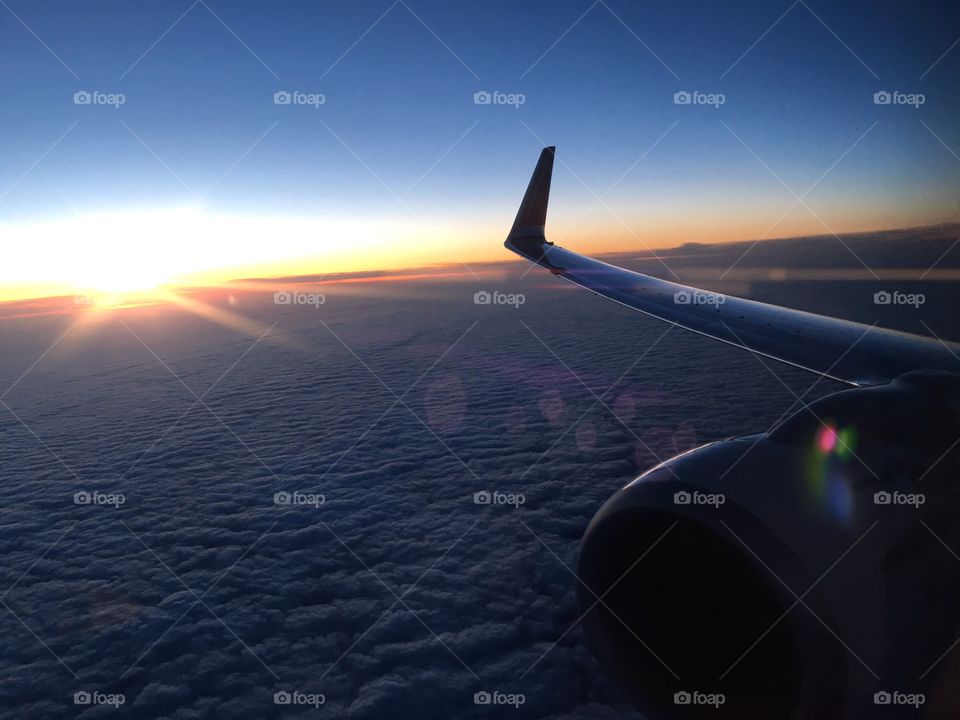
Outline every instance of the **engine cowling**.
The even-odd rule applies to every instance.
[[[624,487],[602,506],[585,533],[580,555],[578,594],[587,640],[598,660],[651,720],[659,718],[756,718],[838,720],[885,717],[960,718],[960,650],[950,653],[960,619],[960,461],[960,376],[939,372],[915,372],[882,387],[841,391],[812,403],[769,433],[708,444],[654,467]]]

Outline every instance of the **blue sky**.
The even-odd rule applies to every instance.
[[[0,206],[4,222],[25,223],[90,213],[191,206],[215,213],[376,219],[463,230],[471,243],[509,223],[541,143],[560,146],[552,219],[575,236],[637,234],[652,244],[757,237],[815,182],[809,196],[768,235],[868,229],[956,219],[960,175],[957,78],[960,50],[954,47],[959,10],[944,4],[785,2],[694,3],[609,0],[495,2],[226,2],[221,0],[120,3],[9,0],[0,11],[3,108],[0,112]],[[273,104],[274,93],[285,90],[324,95],[319,107]],[[923,105],[876,105],[872,96],[882,90],[924,94]],[[73,104],[77,91],[124,94],[121,107]],[[522,93],[523,105],[475,105],[474,92]],[[676,105],[678,91],[723,94],[723,105]]]

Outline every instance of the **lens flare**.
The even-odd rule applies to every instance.
[[[846,463],[854,455],[857,438],[856,427],[846,426],[838,429],[835,424],[828,422],[817,430],[807,461],[807,480],[808,490],[813,501],[837,520],[844,522],[849,521],[853,510],[853,497],[847,478]]]
[[[832,426],[826,425],[819,432],[818,444],[822,453],[827,454],[834,450],[837,440],[837,432]]]

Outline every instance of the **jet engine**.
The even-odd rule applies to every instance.
[[[649,719],[692,718],[857,720],[889,717],[960,718],[960,648],[955,649],[960,614],[960,376],[940,371],[915,371],[882,386],[845,390],[812,402],[768,433],[711,443],[663,462],[626,485],[603,505],[585,532],[578,564],[578,594],[587,642],[604,668]]]

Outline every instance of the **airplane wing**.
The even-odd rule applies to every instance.
[[[555,147],[544,148],[504,247],[558,276],[601,296],[674,325],[841,382],[859,386],[884,384],[906,372],[923,369],[960,372],[960,347],[924,337],[708,291],[637,273],[558,247],[546,240],[544,231],[555,151]]]

